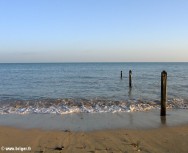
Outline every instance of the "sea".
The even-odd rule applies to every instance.
[[[188,63],[129,63],[123,62],[125,63],[0,63],[0,114],[59,114],[82,113],[105,113],[126,112],[149,111],[155,109],[160,109],[161,89],[161,72],[165,70],[167,73],[167,109],[188,109]],[[129,87],[129,70],[132,70],[132,88]],[[122,70],[122,79],[120,76]]]

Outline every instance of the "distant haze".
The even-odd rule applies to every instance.
[[[188,0],[130,0],[123,0],[53,0],[0,0],[0,63],[29,62],[188,62]]]

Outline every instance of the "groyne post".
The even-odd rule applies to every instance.
[[[129,70],[129,86],[131,89],[132,85],[132,72],[133,71]]]
[[[167,72],[165,71],[164,70],[161,74],[161,116],[166,116],[166,108],[167,94]]]
[[[121,72],[121,80],[122,78],[122,70]]]

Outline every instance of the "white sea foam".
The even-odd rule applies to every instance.
[[[160,102],[158,101],[144,101],[138,100],[120,101],[98,100],[89,100],[77,99],[79,100],[71,99],[43,99],[45,100],[27,101],[16,101],[8,103],[2,103],[0,107],[0,114],[29,114],[33,113],[42,114],[58,114],[83,113],[102,113],[109,112],[113,113],[118,112],[127,112],[144,111],[148,111],[154,109],[160,109]],[[188,101],[178,98],[180,99],[176,98],[174,99],[168,100],[167,105],[167,109],[188,109]]]

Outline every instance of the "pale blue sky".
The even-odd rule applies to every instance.
[[[138,62],[159,61],[171,62],[181,61],[188,62],[188,0],[0,0],[0,62],[88,62]]]

